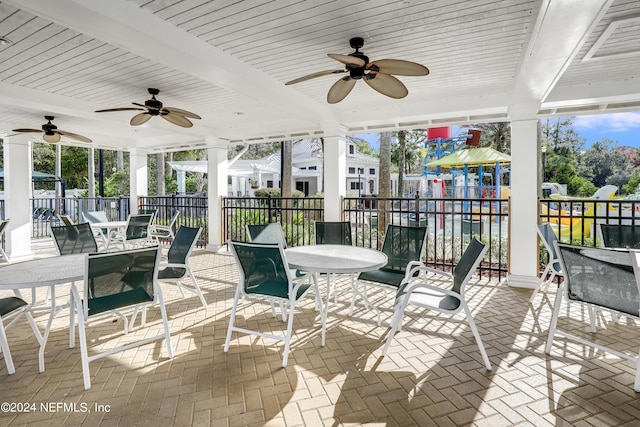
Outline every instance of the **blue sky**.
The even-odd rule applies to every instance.
[[[575,116],[573,127],[580,136],[586,139],[586,148],[590,147],[593,143],[601,140],[607,138],[613,141],[617,141],[621,146],[627,146],[640,148],[640,112],[626,112],[623,113],[582,116]],[[378,133],[372,133],[370,134],[360,134],[356,136],[366,139],[376,151],[379,145]],[[457,135],[461,128],[459,125],[452,127],[452,136]]]

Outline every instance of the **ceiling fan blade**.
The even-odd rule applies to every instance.
[[[107,112],[126,111],[135,111],[144,110],[141,108],[124,107],[122,108],[117,108],[107,109],[97,110],[94,112]]]
[[[370,73],[365,75],[364,79],[367,84],[375,90],[384,95],[397,99],[402,98],[408,95],[408,91],[405,85],[399,80],[391,75],[379,73]]]
[[[46,142],[55,143],[55,142],[59,142],[61,138],[60,134],[56,132],[55,132],[50,135],[46,133],[44,133],[43,138]]]
[[[352,90],[357,80],[351,78],[347,76],[342,78],[335,83],[330,89],[328,93],[327,98],[328,103],[332,104],[337,103],[344,99]]]
[[[366,65],[365,61],[362,59],[354,56],[338,54],[327,54],[329,57],[347,65],[363,66]]]
[[[73,133],[60,130],[56,130],[58,131],[56,132],[63,136],[64,136],[83,142],[91,143],[93,141],[92,140],[88,138],[78,134]]]
[[[286,85],[290,85],[315,78],[331,74],[335,74],[344,73],[348,71],[346,70],[325,70],[327,71],[322,71],[310,74],[290,81],[284,84]]]
[[[145,113],[140,113],[136,115],[131,119],[130,123],[132,126],[136,126],[141,125],[145,123],[152,117],[148,112],[143,112]]]
[[[16,132],[34,133],[38,133],[42,132],[42,129],[34,129],[24,128],[20,128],[18,129],[14,129],[11,131]]]
[[[186,128],[192,127],[193,125],[191,121],[189,121],[186,117],[176,114],[172,114],[171,112],[168,114],[162,114],[159,116],[170,122],[176,125]]]
[[[189,111],[173,107],[164,107],[164,110],[166,110],[170,113],[176,114],[189,118],[196,119],[200,119],[202,118],[198,115]]]
[[[392,59],[381,59],[383,60],[374,61],[366,67],[374,66],[378,68],[378,70],[373,70],[384,74],[388,74],[408,76],[423,76],[429,74],[429,69],[426,67],[420,64],[408,61]]]

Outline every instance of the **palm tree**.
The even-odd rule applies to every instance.
[[[380,170],[379,193],[379,198],[387,198],[391,197],[391,181],[390,177],[391,163],[391,132],[382,132],[380,135]],[[386,209],[384,201],[380,200],[380,213],[378,217],[378,230],[383,232],[386,228],[387,219],[384,213]],[[378,249],[382,249],[382,239],[378,239]]]
[[[484,123],[472,125],[472,127],[480,129],[482,132],[483,141],[482,145],[492,148],[503,153],[510,154],[511,138],[511,131],[510,124],[506,122],[498,122],[496,123]]]

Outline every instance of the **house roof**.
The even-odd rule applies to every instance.
[[[291,2],[252,0],[229,2],[193,0],[86,0],[8,0],[0,2],[0,35],[14,42],[0,47],[0,135],[14,135],[13,128],[40,128],[46,115],[53,115],[58,128],[92,138],[94,147],[127,150],[141,148],[154,152],[335,135],[339,132],[356,133],[509,120],[513,118],[602,113],[640,110],[640,24],[640,3],[636,0],[596,0],[581,2],[533,0],[460,1],[452,4],[449,0],[371,1],[322,0]],[[327,91],[342,76],[328,75],[285,86],[292,79],[326,70],[344,70],[344,65],[326,56],[330,53],[346,55],[354,51],[348,44],[353,36],[364,36],[363,52],[373,61],[392,57],[422,64],[430,68],[429,76],[398,76],[410,93],[403,99],[388,98],[360,80],[343,102],[327,104]],[[146,88],[159,88],[158,98],[166,105],[192,111],[203,117],[187,130],[155,117],[141,127],[128,125],[135,111],[95,113],[98,109],[133,106],[150,98]],[[63,136],[62,144],[87,146]],[[39,140],[42,134],[30,133],[19,137]]]

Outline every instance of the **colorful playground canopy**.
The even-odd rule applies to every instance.
[[[430,162],[425,165],[428,167],[434,167],[438,166],[447,168],[457,167],[466,165],[471,166],[492,166],[498,163],[503,164],[507,164],[511,162],[511,156],[488,147],[482,148],[472,148],[459,150],[453,153],[436,160]]]

